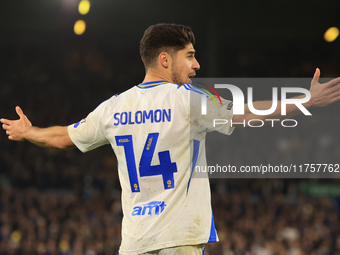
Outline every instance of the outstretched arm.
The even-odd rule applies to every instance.
[[[9,139],[15,141],[22,141],[27,140],[39,146],[43,147],[60,149],[62,150],[74,148],[75,146],[70,138],[68,134],[67,126],[57,126],[46,128],[42,128],[34,127],[23,112],[19,106],[16,106],[16,111],[19,116],[18,120],[1,119],[2,126],[8,136]]]
[[[340,77],[323,84],[319,84],[320,70],[317,68],[312,81],[310,89],[311,96],[311,100],[302,105],[307,109],[313,107],[323,107],[340,100]],[[296,115],[302,112],[300,110],[295,104],[288,104],[286,108],[286,115],[281,115],[281,102],[278,103],[276,110],[271,114],[266,116],[253,114],[249,109],[247,104],[245,104],[245,115],[234,115],[232,122],[243,122],[248,123],[248,120],[255,119],[259,119],[265,121],[265,119],[282,119]],[[255,109],[261,110],[265,110],[270,109],[272,105],[272,101],[258,101],[253,103]],[[294,97],[296,99],[305,97],[303,94],[302,96]]]

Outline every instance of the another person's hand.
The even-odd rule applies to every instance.
[[[24,141],[25,139],[25,135],[28,130],[32,125],[30,121],[28,119],[19,106],[18,105],[15,109],[18,115],[19,115],[19,119],[17,120],[13,120],[3,119],[3,118],[0,120],[2,124],[3,122],[2,128],[7,131],[6,132],[7,135],[10,140],[19,141]]]

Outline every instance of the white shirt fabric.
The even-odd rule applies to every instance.
[[[231,134],[233,129],[229,124],[213,127],[213,119],[226,119],[230,122],[232,116],[231,101],[223,100],[223,105],[214,103],[210,97],[207,101],[207,115],[201,115],[201,102],[203,91],[189,84],[180,86],[164,81],[156,81],[139,84],[119,95],[115,95],[101,104],[83,120],[68,127],[69,136],[73,142],[82,152],[86,152],[106,144],[111,144],[119,164],[118,171],[122,192],[122,207],[123,211],[122,238],[119,254],[127,254],[134,255],[164,248],[185,245],[192,245],[218,241],[213,219],[210,197],[209,178],[195,178],[194,165],[206,166],[205,145],[205,132],[216,131],[226,134]]]

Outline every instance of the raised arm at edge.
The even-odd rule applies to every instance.
[[[340,77],[333,79],[326,83],[321,84],[318,82],[320,75],[320,70],[317,68],[311,83],[310,91],[311,95],[311,100],[306,102],[302,104],[306,109],[313,107],[323,107],[333,103],[340,100]],[[245,115],[234,115],[232,121],[241,123],[241,122],[245,121],[245,123],[248,127],[248,121],[252,119],[258,119],[263,121],[266,119],[277,119],[281,120],[301,113],[301,110],[294,104],[288,104],[286,107],[286,115],[281,115],[281,101],[278,101],[277,108],[272,114],[264,116],[262,115],[256,115],[250,112],[247,104],[245,104]],[[270,109],[272,105],[272,101],[258,101],[253,103],[255,109],[261,110],[265,110]],[[305,97],[305,94],[300,96],[294,97],[296,99],[300,99]],[[244,125],[236,124],[235,127],[243,126]]]

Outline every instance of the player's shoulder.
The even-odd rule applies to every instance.
[[[184,84],[180,87],[186,90],[187,91],[191,92],[193,94],[205,95],[208,96],[209,94],[204,90],[191,84]]]
[[[120,95],[121,94],[115,94],[113,95],[109,98],[103,101],[98,107],[103,105],[105,106],[109,105],[113,102],[115,102]]]
[[[125,98],[130,95],[132,91],[133,91],[135,87],[136,86],[132,87],[120,93],[117,93],[113,95],[108,99],[105,101],[108,101],[108,104],[112,103],[116,103],[117,101],[124,100],[124,98]]]
[[[94,110],[105,109],[111,104],[115,102],[115,101],[119,96],[121,94],[115,94],[113,95],[109,98],[101,102]]]

